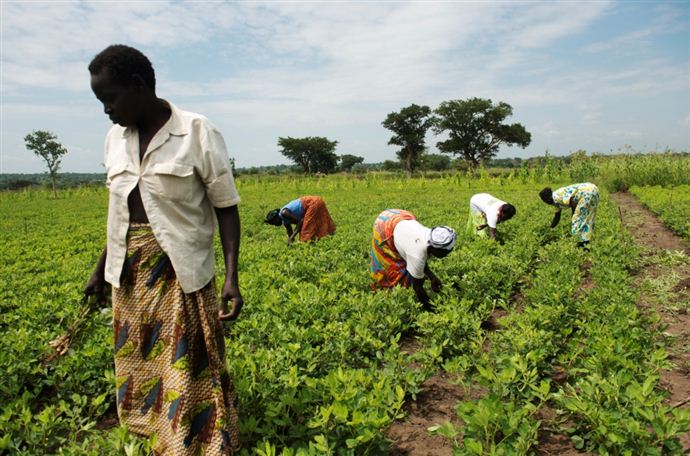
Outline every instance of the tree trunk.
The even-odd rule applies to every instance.
[[[478,160],[474,159],[470,159],[469,162],[470,169],[472,176],[472,177],[476,177],[477,173],[477,169],[479,164]]]
[[[411,156],[412,155],[408,155],[406,161],[406,170],[407,178],[411,178],[412,176],[412,166],[411,161],[412,163]]]
[[[51,178],[53,194],[55,199],[57,199],[56,182],[56,176],[53,174],[51,174]]]

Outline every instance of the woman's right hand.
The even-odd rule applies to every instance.
[[[442,288],[442,282],[435,276],[430,279],[431,283],[431,289],[435,292],[440,292]]]
[[[102,253],[92,274],[83,291],[84,295],[87,297],[96,295],[98,304],[105,301],[105,266],[107,254],[107,248],[105,248]]]
[[[551,228],[554,228],[559,224],[561,216],[561,212],[559,209],[554,215],[554,216],[551,223]]]
[[[84,295],[88,297],[91,296],[96,296],[98,303],[105,301],[105,281],[103,275],[96,271],[95,271],[90,278],[85,287],[83,291]]]
[[[414,291],[419,302],[423,304],[423,306],[428,306],[430,300],[428,295],[424,289],[424,279],[418,279],[413,277],[411,280],[412,282],[412,287]]]

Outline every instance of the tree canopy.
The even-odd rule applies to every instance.
[[[451,168],[451,160],[449,156],[440,154],[422,154],[422,164],[421,166],[424,170],[441,171],[447,170]]]
[[[57,173],[60,167],[61,161],[61,157],[67,153],[67,149],[57,141],[57,136],[50,131],[36,130],[31,133],[26,135],[24,139],[27,149],[31,151],[36,155],[42,158],[46,163],[51,180],[54,197],[57,197],[56,183]]]
[[[328,173],[336,171],[338,163],[338,157],[334,151],[339,141],[331,141],[324,137],[304,137],[306,138],[279,137],[278,144],[281,148],[280,152],[296,164],[302,168],[305,173],[312,174],[317,172]]]
[[[345,154],[340,156],[340,170],[349,172],[352,171],[353,166],[360,163],[363,163],[364,159],[363,157],[353,155],[349,154]]]
[[[425,141],[425,137],[428,130],[432,125],[431,110],[428,106],[421,106],[413,104],[402,109],[398,112],[389,113],[386,118],[382,123],[385,128],[391,130],[394,134],[388,142],[389,145],[396,145],[401,147],[397,154],[408,175],[411,175],[412,171],[420,165],[422,155],[426,149]]]
[[[509,104],[502,102],[494,105],[490,99],[474,98],[464,100],[454,100],[442,102],[435,111],[434,126],[435,134],[448,133],[448,139],[436,143],[441,152],[461,155],[473,168],[497,154],[500,145],[517,145],[523,148],[528,146],[531,141],[531,134],[520,123],[508,124],[503,123],[506,118],[512,115],[512,108]]]

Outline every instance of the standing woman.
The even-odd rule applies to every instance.
[[[288,243],[291,244],[299,233],[301,242],[313,241],[335,233],[336,226],[330,215],[323,199],[319,196],[305,196],[291,201],[281,208],[270,211],[263,222],[276,226],[284,225],[288,236]],[[292,225],[296,225],[294,231]]]
[[[599,192],[597,186],[591,183],[580,183],[560,188],[554,191],[549,187],[544,188],[540,193],[540,197],[545,203],[555,206],[557,209],[551,224],[552,228],[558,225],[561,217],[561,210],[570,207],[572,211],[572,223],[571,234],[579,236],[578,246],[584,246],[590,242],[595,223],[596,212],[599,200]]]
[[[113,123],[105,142],[105,162],[109,200],[106,247],[83,293],[103,298],[104,282],[112,284],[117,412],[121,423],[137,434],[145,436],[157,435],[156,452],[165,455],[231,455],[239,450],[235,391],[226,366],[222,321],[236,319],[243,304],[238,284],[237,266],[240,238],[239,202],[224,141],[218,130],[203,116],[183,110],[156,96],[154,71],[149,60],[139,50],[123,45],[113,45],[100,52],[89,65],[92,90]],[[218,222],[226,272],[219,307],[214,270],[214,216]]]
[[[441,291],[442,283],[429,267],[427,262],[429,257],[443,258],[451,252],[456,240],[456,233],[451,227],[439,226],[428,228],[419,223],[411,212],[399,209],[387,209],[379,214],[373,226],[373,235],[370,253],[370,270],[373,281],[372,288],[391,288],[397,285],[408,287],[412,285],[418,301],[422,303],[425,309],[429,310],[429,298],[424,288],[425,277],[430,279],[432,291]]]

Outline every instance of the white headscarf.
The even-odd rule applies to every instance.
[[[429,245],[433,247],[450,251],[453,249],[456,239],[456,235],[455,231],[451,228],[447,226],[436,226],[431,229],[430,236]]]

